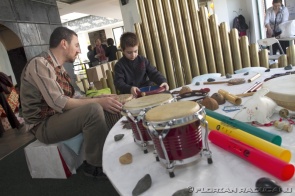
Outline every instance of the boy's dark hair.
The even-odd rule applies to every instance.
[[[273,2],[273,4],[276,3],[281,3],[282,5],[282,0],[273,0],[272,4]]]
[[[56,48],[60,43],[64,38],[68,43],[71,43],[72,37],[73,35],[77,36],[77,34],[73,31],[65,27],[57,27],[52,33],[50,37],[49,43],[49,47],[52,48]]]
[[[122,50],[125,50],[127,46],[128,47],[133,47],[138,45],[139,43],[139,41],[136,34],[131,32],[126,32],[122,34],[120,38],[120,46]]]
[[[107,40],[107,44],[110,46],[114,45],[114,40],[112,38],[108,38]]]
[[[90,52],[92,50],[92,46],[91,45],[87,45],[89,46],[87,47]]]

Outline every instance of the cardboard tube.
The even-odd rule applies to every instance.
[[[237,94],[234,96],[242,97],[246,97],[251,96],[256,92],[248,92],[250,93]]]
[[[218,89],[218,93],[219,93],[224,96],[226,100],[235,105],[240,105],[242,103],[242,99],[239,97],[235,95],[231,94],[228,92],[224,90],[220,89],[219,91]]]
[[[249,83],[255,80],[261,76],[260,72],[259,74],[258,72],[256,75],[249,79],[248,80]]]
[[[207,115],[206,114],[206,119],[208,123],[208,128],[211,130],[217,130],[240,141],[246,144],[276,157],[281,160],[286,162],[290,162],[291,158],[291,152],[288,150],[274,144],[262,139],[243,131],[237,128],[231,126],[227,124],[213,118]]]
[[[252,90],[256,88],[256,86],[260,84],[262,82],[254,82],[256,83],[244,92],[242,93],[247,93],[252,92]]]
[[[209,133],[208,137],[211,142],[220,147],[232,153],[249,162],[263,170],[284,181],[288,180],[292,178],[294,174],[294,165],[285,162],[259,150],[252,147],[231,137],[227,135],[214,130]]]

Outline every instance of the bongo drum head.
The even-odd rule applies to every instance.
[[[145,120],[148,122],[166,122],[175,119],[180,119],[185,117],[194,115],[194,114],[200,110],[200,107],[198,103],[191,101],[183,101],[181,102],[175,102],[168,104],[162,105],[154,108],[148,111],[145,116]],[[191,120],[189,123],[196,120]]]
[[[265,95],[275,101],[278,105],[291,110],[295,111],[295,90],[294,86],[295,82],[295,75],[291,74],[293,75],[288,75],[275,78],[263,83],[262,87],[265,88],[269,89],[269,93]]]
[[[135,99],[133,99],[125,104],[123,107],[123,109],[130,110],[134,110],[141,109],[149,107],[153,107],[159,105],[160,105],[167,102],[172,99],[172,95],[170,94],[156,94],[154,95],[146,96]]]
[[[119,94],[121,95],[117,95],[116,100],[117,100],[122,103],[125,103],[133,99],[133,95],[131,94]]]

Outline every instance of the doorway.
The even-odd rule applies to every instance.
[[[21,73],[23,69],[27,62],[27,60],[23,46],[21,41],[17,34],[16,34],[10,29],[4,25],[0,24],[0,54],[1,60],[0,67],[0,71],[10,76],[11,76],[13,84],[20,84],[20,79]]]

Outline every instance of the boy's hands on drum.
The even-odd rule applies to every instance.
[[[168,91],[169,89],[169,85],[167,83],[163,83],[159,86],[161,87],[165,87],[165,90]]]
[[[114,98],[115,97],[109,96],[104,96],[106,97],[102,97],[98,99],[97,99],[99,104],[103,107],[103,109],[111,113],[115,114],[121,112],[122,108],[122,103],[121,103]]]
[[[131,91],[130,93],[135,97],[139,96],[138,95],[138,92],[140,92],[140,89],[137,87],[133,87],[132,86]]]

